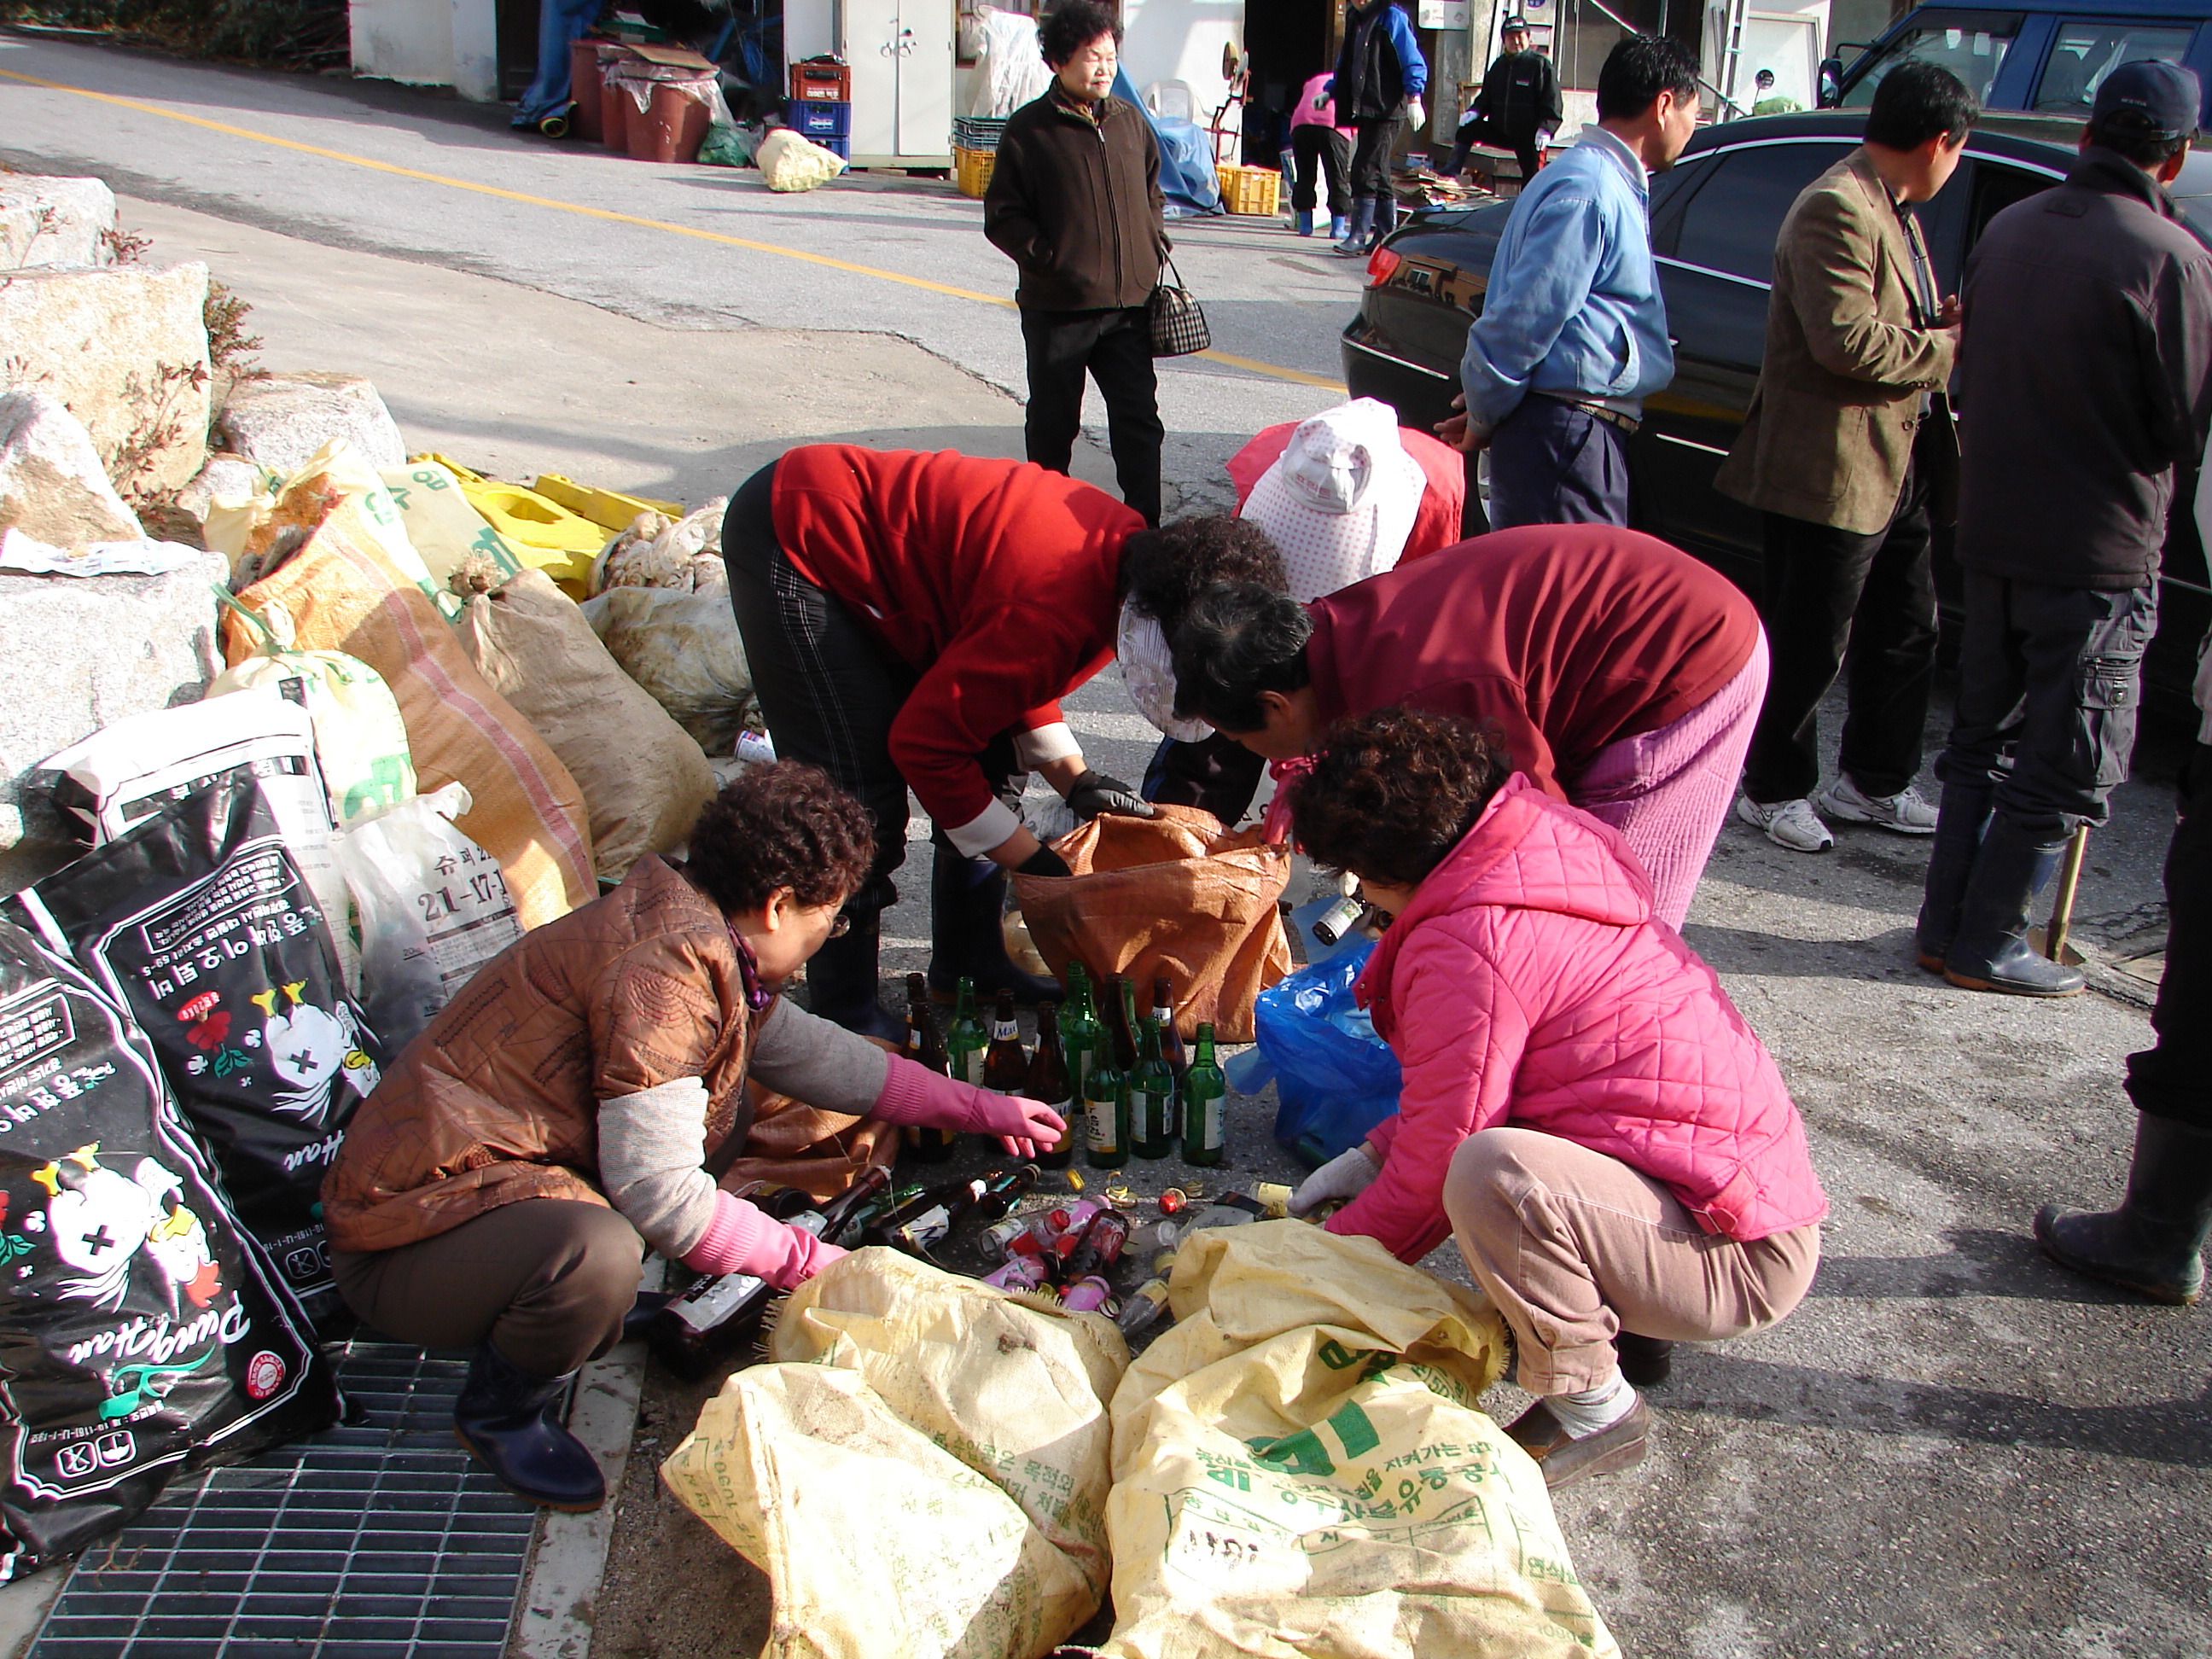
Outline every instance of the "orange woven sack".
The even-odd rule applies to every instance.
[[[1253,1041],[1255,998],[1289,972],[1291,957],[1277,906],[1289,880],[1289,849],[1267,844],[1257,830],[1227,833],[1211,815],[1196,809],[1163,805],[1152,820],[1107,814],[1080,826],[1053,844],[1074,872],[1071,878],[1015,875],[1012,884],[1031,939],[1055,975],[1079,959],[1096,981],[1114,974],[1135,979],[1143,1002],[1155,976],[1172,981],[1176,1027],[1188,1040],[1200,1023],[1212,1023],[1220,1041]]]
[[[486,683],[435,606],[384,556],[359,517],[359,501],[318,474],[288,488],[271,519],[257,531],[239,568],[270,569],[236,597],[249,611],[280,605],[294,621],[298,649],[341,651],[369,664],[386,681],[398,704],[419,785],[425,793],[456,780],[467,787],[474,804],[456,827],[497,859],[522,926],[534,928],[597,896],[585,804],[572,775],[519,714]],[[240,617],[225,612],[222,638],[227,661],[236,665],[259,649],[259,637]]]

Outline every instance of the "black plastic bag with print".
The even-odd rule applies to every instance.
[[[185,1118],[210,1150],[239,1215],[318,1324],[337,1326],[345,1318],[330,1274],[319,1188],[355,1108],[376,1085],[387,1056],[345,991],[326,920],[255,778],[244,768],[222,775],[13,900],[51,946],[64,950],[134,1018],[151,1042]]]
[[[0,920],[0,1578],[14,1578],[76,1553],[133,1519],[179,1474],[239,1460],[332,1424],[339,1413],[337,1389],[301,1312],[264,1253],[238,1224],[218,1180],[179,1116],[150,1044],[118,1004],[25,932]]]

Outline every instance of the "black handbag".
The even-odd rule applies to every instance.
[[[1146,304],[1147,316],[1153,357],[1172,357],[1201,353],[1210,348],[1210,331],[1203,311],[1191,294],[1182,284],[1170,260]]]

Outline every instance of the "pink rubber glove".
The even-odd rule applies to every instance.
[[[891,1055],[881,1092],[870,1115],[884,1122],[929,1126],[954,1131],[999,1135],[1007,1152],[1024,1159],[1036,1158],[1037,1141],[1052,1144],[1066,1133],[1065,1121],[1046,1105],[1019,1096],[1001,1095],[942,1076],[902,1056]]]
[[[717,1191],[714,1216],[705,1237],[682,1258],[684,1265],[698,1272],[717,1274],[744,1273],[757,1276],[775,1288],[788,1291],[848,1253],[768,1215],[750,1202]]]

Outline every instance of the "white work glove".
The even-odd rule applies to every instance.
[[[1407,100],[1407,117],[1412,129],[1417,131],[1426,125],[1427,117],[1424,101],[1416,95]]]
[[[1346,1201],[1358,1195],[1379,1176],[1380,1169],[1363,1142],[1318,1168],[1292,1194],[1288,1208],[1292,1215],[1303,1217],[1331,1200]]]

